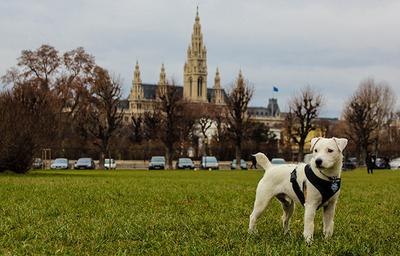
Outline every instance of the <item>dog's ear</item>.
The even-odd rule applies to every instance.
[[[313,152],[313,150],[316,144],[321,138],[322,137],[316,137],[311,139],[311,144],[310,151]]]
[[[336,143],[338,147],[340,152],[344,152],[343,151],[347,145],[348,141],[346,138],[337,138],[333,137],[333,138]]]

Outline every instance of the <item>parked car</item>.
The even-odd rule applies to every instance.
[[[241,159],[240,162],[240,167],[242,170],[246,170],[248,169],[247,164],[245,160]],[[233,159],[231,163],[231,170],[232,170],[236,169],[237,163],[236,159]]]
[[[390,169],[400,169],[400,157],[398,158],[392,159],[389,164],[390,165]]]
[[[217,170],[219,169],[219,165],[217,160],[216,157],[212,156],[203,156],[201,160],[200,168],[203,169],[213,169]]]
[[[32,165],[32,168],[35,169],[43,169],[44,165],[43,167],[43,162],[41,158],[34,158]]]
[[[179,158],[176,164],[176,169],[194,169],[195,167],[194,163],[193,162],[190,158]]]
[[[389,161],[390,160],[384,157],[384,158],[379,157],[381,158],[376,158],[375,164],[375,168],[378,169],[390,169]]]
[[[104,162],[104,168],[108,170],[109,169],[116,169],[116,163],[114,159],[110,159],[106,158]]]
[[[342,169],[345,170],[352,170],[356,168],[357,166],[357,159],[355,158],[349,158],[345,160],[344,160],[342,165]]]
[[[69,169],[69,164],[68,159],[64,158],[57,158],[51,163],[50,168],[53,169]]]
[[[149,170],[158,169],[165,169],[165,157],[163,156],[153,156],[150,161],[149,164],[148,168]]]
[[[91,158],[81,158],[75,163],[74,168],[75,169],[95,169],[95,165],[93,159]]]
[[[282,158],[272,158],[271,160],[271,164],[274,165],[278,165],[287,164],[287,162]]]

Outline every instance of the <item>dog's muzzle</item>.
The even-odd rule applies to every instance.
[[[321,167],[323,162],[324,161],[320,158],[317,158],[315,161],[315,163],[317,167]]]

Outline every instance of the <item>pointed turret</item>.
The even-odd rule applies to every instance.
[[[136,100],[143,99],[144,94],[143,93],[142,82],[140,76],[140,71],[138,61],[136,61],[136,63],[134,73],[134,77],[132,82],[132,86],[131,90],[130,97],[132,100]]]
[[[220,75],[219,70],[217,67],[214,82],[214,88],[213,86],[214,92],[213,99],[213,103],[218,104],[222,104],[224,103],[223,99],[222,95],[223,97],[222,89],[220,83]]]
[[[160,76],[158,84],[158,91],[157,89],[158,96],[165,94],[166,90],[167,82],[166,78],[166,74],[163,62],[162,64],[160,74]]]
[[[220,82],[220,75],[218,67],[217,66],[214,82],[214,89],[221,89]]]

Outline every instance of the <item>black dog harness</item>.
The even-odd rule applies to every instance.
[[[322,201],[320,205],[316,208],[318,209],[334,195],[340,190],[341,180],[340,178],[334,178],[328,177],[329,181],[322,179],[315,175],[308,163],[305,167],[305,174],[310,183],[314,185],[320,193],[322,197]],[[301,190],[299,185],[297,181],[297,176],[296,169],[294,169],[291,174],[290,181],[292,183],[292,187],[296,195],[303,206],[305,202],[304,192],[305,182],[303,182],[303,191]]]

